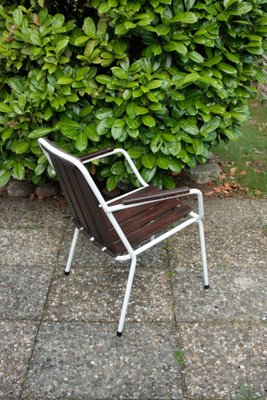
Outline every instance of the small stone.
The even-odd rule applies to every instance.
[[[9,182],[7,190],[9,196],[12,197],[22,197],[26,198],[30,196],[34,189],[34,185],[24,181],[18,181],[14,180]]]
[[[221,168],[220,167],[217,163],[209,163],[202,165],[198,165],[190,170],[189,174],[190,178],[197,182],[198,183],[202,184],[207,183],[211,181],[217,180],[222,172]]]
[[[2,187],[0,187],[0,197],[4,195],[7,191],[7,185],[6,185]]]
[[[39,197],[51,197],[56,195],[59,191],[59,187],[57,183],[49,183],[43,186],[38,186],[35,191],[36,196]]]

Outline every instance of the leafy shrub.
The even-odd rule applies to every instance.
[[[210,148],[222,140],[237,139],[240,134],[240,127],[248,113],[247,102],[255,90],[251,82],[264,79],[263,71],[254,64],[262,57],[266,48],[267,25],[266,0],[227,0],[215,2],[211,0],[142,0],[136,1],[116,0],[66,1],[61,9],[61,2],[46,1],[41,0],[32,8],[26,0],[18,6],[13,2],[6,0],[0,10],[0,185],[6,184],[11,176],[17,179],[24,179],[25,175],[36,184],[51,176],[51,171],[37,144],[37,138],[47,136],[64,148],[79,155],[103,147],[123,147],[128,150],[145,180],[157,185],[171,188],[174,184],[170,172],[175,174],[186,168],[205,162]],[[101,180],[106,180],[107,187],[111,190],[121,181],[135,183],[124,162],[116,158],[103,161],[91,170]],[[56,4],[64,14],[56,12]]]

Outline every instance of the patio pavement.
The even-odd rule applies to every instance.
[[[267,239],[266,235],[267,213],[267,200],[232,198],[205,199],[205,231],[211,286],[210,290],[203,290],[197,227],[192,227],[140,257],[130,301],[124,333],[121,339],[115,335],[128,271],[128,264],[120,264],[100,253],[84,237],[79,239],[71,274],[67,277],[63,273],[73,231],[68,211],[62,202],[55,199],[40,201],[36,200],[0,198],[0,400],[46,400],[50,399],[79,400],[139,399],[145,400],[168,399],[236,399],[244,392],[247,400],[267,399],[267,267]]]

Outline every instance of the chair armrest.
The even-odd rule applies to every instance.
[[[90,160],[92,158],[99,157],[97,156],[102,156],[111,152],[115,149],[111,148],[106,148],[88,154],[84,156],[80,157],[81,162],[85,162]]]
[[[162,191],[159,193],[147,195],[145,196],[135,197],[131,199],[122,199],[122,203],[125,205],[128,205],[141,203],[153,201],[158,201],[172,198],[181,196],[190,193],[190,189],[189,188],[185,186],[186,187],[182,187],[171,190],[166,190]]]

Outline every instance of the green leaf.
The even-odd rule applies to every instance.
[[[166,174],[162,175],[162,179],[163,187],[170,190],[175,188],[176,186],[176,185],[173,178],[169,175],[164,175]]]
[[[60,78],[59,78],[57,82],[59,84],[64,85],[68,85],[72,83],[73,82],[73,78],[65,76],[64,76]]]
[[[131,158],[135,159],[139,158],[143,155],[144,151],[144,148],[142,147],[133,147],[129,149],[128,152]]]
[[[148,111],[148,108],[141,106],[139,106],[139,105],[135,103],[134,106],[134,110],[137,115],[143,115],[147,113],[148,113],[149,109]]]
[[[157,158],[157,163],[158,167],[159,167],[166,170],[169,168],[169,161],[168,157],[162,155],[158,155]]]
[[[124,41],[117,39],[115,41],[114,39],[113,46],[113,50],[114,50],[116,54],[123,56],[125,52],[127,48],[127,44]]]
[[[22,161],[15,161],[13,168],[13,176],[15,179],[22,180],[25,178],[25,170],[24,165]]]
[[[94,124],[93,124],[86,126],[84,129],[84,131],[88,138],[89,139],[92,141],[98,142],[100,138],[96,130],[96,125]]]
[[[149,127],[152,127],[156,125],[156,121],[155,120],[152,116],[148,115],[146,115],[142,117],[142,120],[143,124]]]
[[[34,171],[37,176],[43,175],[41,174],[46,170],[47,164],[48,163],[41,163],[37,165]]]
[[[159,88],[162,84],[162,80],[156,79],[149,81],[149,84],[148,82],[147,87],[149,90]]]
[[[55,14],[52,20],[52,26],[56,31],[59,27],[60,29],[64,23],[65,19],[64,15],[57,13],[59,14]]]
[[[106,75],[97,75],[96,78],[95,78],[97,82],[107,85],[111,83],[112,79],[110,76]]]
[[[112,135],[115,140],[119,139],[122,135],[124,135],[125,130],[124,129],[124,128],[116,126],[112,126],[111,131]]]
[[[148,183],[151,182],[155,175],[157,170],[157,167],[155,166],[152,168],[143,168],[141,172],[141,175],[145,181],[146,182]]]
[[[71,139],[76,140],[77,135],[78,133],[81,129],[81,125],[77,122],[65,116],[63,117],[62,117],[58,124],[58,127],[62,134]]]
[[[56,43],[56,52],[58,53],[64,49],[68,44],[69,42],[69,38],[65,38],[60,40]]]
[[[202,55],[199,53],[195,51],[192,51],[188,53],[189,58],[193,61],[197,63],[203,63],[204,59]]]
[[[121,180],[121,176],[119,175],[113,175],[111,176],[107,179],[106,186],[109,192],[110,191],[111,191],[115,189],[117,185]]]
[[[92,112],[93,108],[93,106],[91,105],[86,105],[88,106],[83,107],[79,114],[79,116],[83,118],[87,116]]]
[[[124,167],[124,162],[122,161],[118,161],[116,162],[112,165],[111,170],[112,174],[115,175],[122,176],[124,173],[125,165]]]
[[[94,39],[98,38],[97,37],[96,32],[96,27],[94,22],[92,18],[90,17],[86,17],[88,18],[85,18],[82,28],[86,35],[91,38]]]
[[[187,48],[183,43],[179,42],[177,42],[171,41],[163,46],[163,49],[168,52],[176,51],[177,52],[180,54],[185,55],[187,54]]]
[[[15,24],[19,27],[21,26],[23,19],[23,14],[21,10],[17,8],[13,11],[13,16]]]
[[[27,136],[32,139],[36,139],[47,135],[55,129],[51,127],[42,127],[34,130]]]
[[[179,173],[180,172],[181,172],[183,165],[180,160],[176,159],[174,159],[168,158],[168,166],[171,171]]]
[[[97,111],[95,115],[97,119],[102,120],[113,116],[113,112],[112,109],[106,108],[102,107],[104,108],[101,108]]]
[[[29,141],[21,140],[22,141],[13,142],[16,143],[12,146],[12,150],[15,151],[16,154],[22,154],[26,153],[30,146],[30,142]]]
[[[235,75],[237,75],[237,69],[232,66],[226,63],[221,63],[217,64],[218,68],[224,72],[228,74]]]
[[[88,139],[87,135],[85,131],[81,132],[77,135],[77,138],[75,142],[75,148],[79,151],[81,152],[87,149],[88,143]]]
[[[5,186],[8,182],[10,178],[11,173],[5,170],[0,170],[0,187],[1,187]]]
[[[225,107],[222,106],[218,104],[213,105],[209,106],[210,111],[217,114],[224,114],[225,112]]]
[[[174,16],[172,20],[172,22],[180,22],[190,24],[197,22],[198,19],[195,13],[191,12],[183,12],[185,13],[180,13]]]
[[[2,102],[0,104],[0,112],[7,113],[11,112],[13,111],[11,107],[8,105]]]
[[[145,167],[149,169],[153,168],[156,164],[157,159],[156,155],[150,153],[146,153],[141,157],[142,165]]]
[[[155,153],[156,153],[161,149],[163,142],[162,138],[158,135],[154,135],[150,143],[150,147],[152,152]]]
[[[199,132],[199,130],[196,124],[196,119],[194,118],[189,118],[185,120],[183,120],[180,122],[180,126],[188,133],[192,135],[197,135]]]
[[[75,43],[76,46],[82,46],[86,43],[87,43],[89,39],[88,36],[80,36],[76,38],[74,43]],[[89,57],[92,51],[91,50],[90,54],[88,54],[88,50],[86,56]],[[93,47],[94,49],[94,46]]]
[[[114,76],[118,77],[116,78],[122,79],[124,80],[128,78],[128,73],[123,70],[122,68],[118,67],[112,67],[111,69]]]

